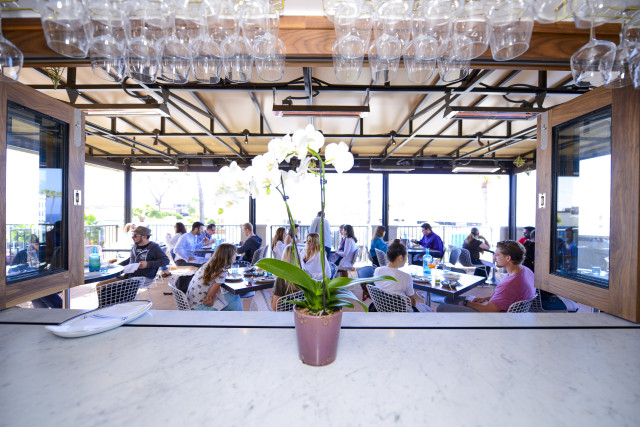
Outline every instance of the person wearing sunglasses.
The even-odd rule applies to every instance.
[[[158,269],[166,266],[170,263],[167,256],[157,243],[150,241],[151,231],[148,227],[138,226],[133,230],[131,235],[134,245],[131,250],[129,258],[119,264],[123,266],[135,263],[139,263],[138,269],[131,273],[127,274],[115,280],[120,280],[125,278],[138,277],[145,277],[145,280],[148,284],[154,280]]]

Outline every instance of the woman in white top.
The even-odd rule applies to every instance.
[[[387,252],[388,265],[376,268],[373,276],[379,276],[388,275],[396,278],[397,282],[385,280],[375,282],[375,285],[386,292],[405,295],[409,297],[411,301],[411,305],[415,307],[416,303],[415,294],[413,287],[413,283],[411,275],[399,270],[400,267],[404,266],[407,260],[407,249],[399,239],[395,239],[388,247]]]
[[[284,241],[285,239],[285,233],[286,231],[284,227],[279,227],[276,231],[271,244],[272,250],[272,257],[276,259],[282,259],[284,251],[285,245]]]
[[[335,251],[339,258],[336,261],[339,267],[345,267],[352,268],[350,257],[352,256],[353,252],[357,250],[357,240],[355,236],[353,227],[348,224],[343,225],[344,231],[344,248],[341,250]]]
[[[166,244],[169,251],[173,251],[173,250],[181,236],[187,232],[186,228],[182,222],[177,222],[174,226],[174,234],[172,235],[169,233],[166,234],[165,239]]]
[[[242,311],[242,303],[239,295],[234,295],[221,289],[221,285],[225,280],[227,274],[227,270],[235,260],[236,256],[236,246],[224,243],[217,247],[212,257],[206,264],[199,268],[191,280],[187,292],[187,299],[191,308],[195,310],[232,311]]]
[[[318,280],[322,278],[322,270],[320,244],[319,234],[315,233],[310,233],[307,237],[306,248],[302,262],[302,268],[311,275],[311,277]],[[325,274],[330,277],[330,265],[325,255],[324,259],[325,267]]]

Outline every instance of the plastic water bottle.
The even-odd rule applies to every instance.
[[[93,254],[92,252],[89,256],[89,270],[90,272],[99,271],[100,269],[100,256],[96,247],[93,248]]]
[[[423,272],[424,276],[430,276],[431,274],[431,270],[428,264],[432,261],[432,258],[429,253],[429,249],[425,249],[425,254],[423,257]]]

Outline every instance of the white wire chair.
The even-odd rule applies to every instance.
[[[330,279],[336,278],[335,277],[336,275],[338,270],[338,266],[334,263],[330,263]]]
[[[303,291],[298,291],[293,293],[283,296],[278,299],[276,303],[276,312],[284,312],[293,311],[295,304],[285,301],[297,300],[304,301],[305,299]]]
[[[178,310],[191,310],[191,308],[186,295],[172,283],[168,283],[170,288],[175,302]]]
[[[252,260],[251,265],[255,265],[258,261],[266,257],[267,252],[269,248],[269,245],[265,245],[254,252]]]
[[[367,284],[366,286],[375,307],[378,312],[413,312],[410,299],[405,295],[390,293],[383,290],[371,284]]]
[[[507,313],[526,313],[530,312],[530,309],[534,301],[538,296],[539,295],[535,295],[537,296],[529,300],[523,300],[512,303],[509,307],[507,311]]]
[[[377,249],[375,249],[377,259],[380,266],[386,266],[388,262],[387,261],[386,253],[384,251]]]
[[[136,277],[103,284],[96,287],[96,291],[98,298],[98,308],[119,303],[133,301],[136,297],[139,288],[145,281],[145,277]]]
[[[529,312],[543,312],[545,311],[542,305],[540,290],[536,288],[536,295],[533,300],[529,310]]]

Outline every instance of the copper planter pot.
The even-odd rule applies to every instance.
[[[298,344],[299,356],[303,363],[313,366],[324,366],[330,364],[336,359],[338,343],[342,317],[342,310],[332,314],[324,316],[320,316],[310,315],[299,312],[296,306],[294,313],[295,326]]]

